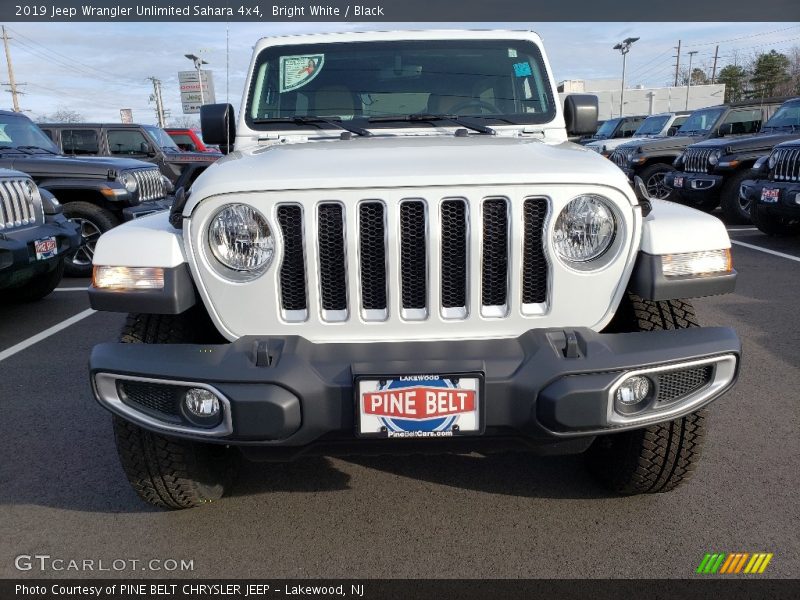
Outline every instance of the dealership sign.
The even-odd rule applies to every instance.
[[[178,74],[179,88],[181,96],[182,108],[184,114],[198,114],[202,103],[209,104],[216,102],[213,81],[213,77],[211,72],[206,70],[200,70],[200,78],[197,71],[180,71]]]

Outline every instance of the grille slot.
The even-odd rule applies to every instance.
[[[508,205],[506,199],[488,199],[483,202],[482,272],[482,291],[481,295],[483,307],[489,307],[489,310],[482,311],[485,316],[505,316],[507,306],[508,284]],[[503,307],[499,311],[496,307]]]
[[[380,314],[369,312],[364,313],[366,318],[384,319],[386,315],[387,304],[386,271],[386,233],[384,207],[382,202],[362,202],[359,207],[359,252],[361,295],[361,306],[364,311],[380,311]]]
[[[523,215],[524,219],[524,227],[522,287],[522,305],[539,304],[545,303],[547,298],[547,265],[544,248],[544,224],[547,213],[547,200],[543,199],[526,199],[524,203]]]
[[[283,316],[289,320],[304,320],[307,314],[307,298],[303,230],[303,217],[302,208],[298,205],[280,205],[277,210],[277,215],[283,238],[283,260],[280,271],[280,284],[281,302],[283,310],[292,312]]]
[[[25,180],[15,179],[2,179],[0,183],[0,230],[17,228],[44,222],[42,211],[29,192]]]
[[[425,203],[418,200],[408,200],[402,202],[400,206],[400,260],[401,282],[401,299],[405,317],[409,319],[418,319],[427,317],[427,266],[426,262],[427,252]]]
[[[462,199],[450,199],[441,203],[441,304],[444,316],[455,318],[466,316],[467,296],[467,240],[468,234],[466,202]]]
[[[657,388],[658,390],[656,400],[659,403],[665,403],[674,401],[685,397],[699,390],[709,384],[712,378],[714,367],[711,365],[704,365],[695,368],[671,371],[658,374],[657,379]]]
[[[342,204],[336,203],[323,203],[318,206],[318,232],[320,291],[322,301],[323,319],[330,321],[342,321],[347,319],[347,284],[345,260],[344,215]]]
[[[178,423],[182,421],[180,414],[180,403],[182,396],[189,388],[181,386],[150,383],[146,382],[117,380],[117,387],[119,396],[123,403],[152,416],[159,419]]]

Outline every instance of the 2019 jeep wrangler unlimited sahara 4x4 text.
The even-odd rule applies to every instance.
[[[96,345],[90,358],[90,379],[98,402],[112,412],[118,450],[128,479],[142,498],[160,507],[190,507],[219,498],[231,482],[239,458],[275,460],[307,453],[492,451],[517,446],[554,453],[585,452],[590,470],[610,488],[625,494],[668,491],[688,477],[698,457],[706,423],[706,405],[735,384],[741,347],[732,329],[699,327],[689,298],[732,291],[735,278],[726,230],[717,218],[664,201],[639,202],[620,170],[597,153],[567,142],[567,136],[593,132],[597,115],[596,97],[574,96],[557,106],[552,75],[538,35],[524,31],[423,31],[292,36],[262,40],[256,45],[238,124],[229,105],[204,106],[201,115],[204,139],[233,151],[203,172],[188,195],[179,190],[170,214],[149,215],[104,234],[97,246],[91,302],[96,309],[131,313],[118,343]]]

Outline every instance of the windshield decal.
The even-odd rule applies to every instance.
[[[532,75],[532,71],[531,66],[529,62],[522,62],[513,64],[514,72],[516,77],[526,77]]]
[[[324,64],[324,54],[315,54],[313,55],[286,56],[280,57],[280,92],[282,93],[295,90],[306,85],[314,79],[322,69]]]

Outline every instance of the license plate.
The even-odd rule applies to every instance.
[[[777,203],[779,199],[780,193],[780,189],[764,188],[761,194],[761,201],[767,203]]]
[[[384,377],[361,377],[356,379],[357,424],[356,433],[358,437],[403,438],[437,438],[480,434],[482,430],[481,405],[482,376],[476,374],[454,375],[427,374],[423,375],[396,375]]]
[[[34,247],[37,260],[44,260],[56,256],[57,250],[57,242],[55,236],[51,236],[34,241]]]
[[[673,187],[676,188],[683,188],[684,186],[684,177],[682,176],[675,176],[673,180]]]

